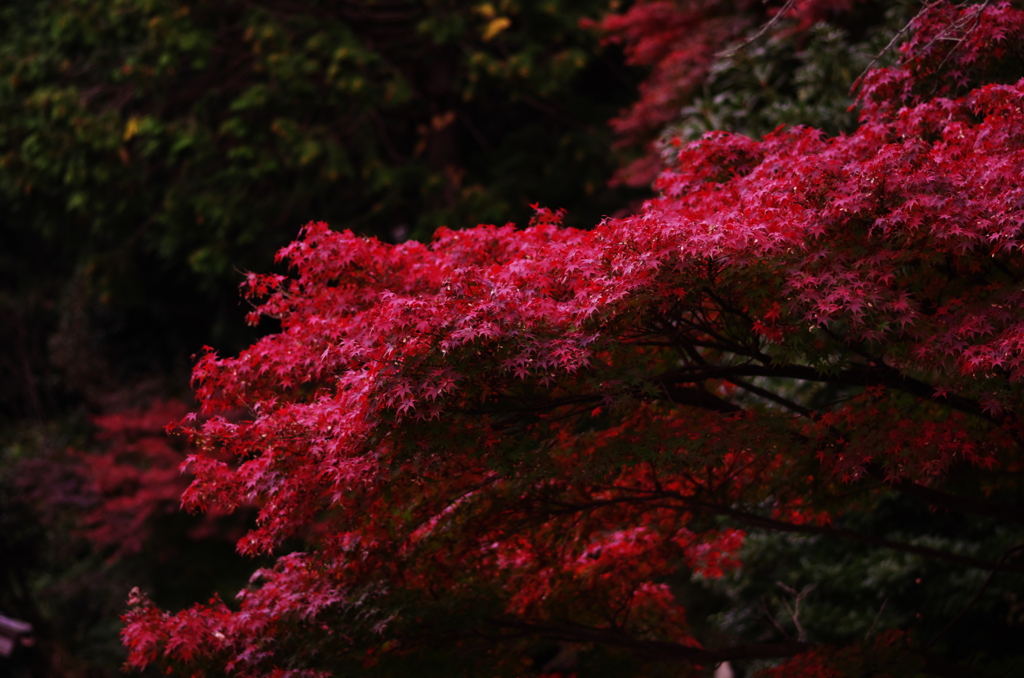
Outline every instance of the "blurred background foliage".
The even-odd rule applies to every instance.
[[[674,121],[615,144],[608,121],[635,103],[646,69],[627,64],[620,44],[604,40],[595,27],[604,16],[646,4],[599,0],[337,0],[6,0],[0,11],[0,435],[0,612],[34,623],[38,642],[0,665],[14,676],[117,676],[123,655],[117,636],[128,587],[139,585],[163,608],[179,608],[217,592],[229,599],[257,565],[234,555],[233,544],[247,517],[200,519],[175,512],[174,457],[186,454],[183,443],[162,438],[162,423],[187,402],[190,356],[208,343],[229,354],[253,339],[237,295],[242,270],[271,270],[275,253],[310,219],[391,241],[429,237],[435,227],[529,221],[532,203],[567,209],[570,226],[589,227],[607,215],[636,207],[648,190],[609,184],[614,172],[644,154],[663,154],[710,129],[723,129],[757,137],[785,124],[809,124],[836,135],[855,127],[850,84],[870,64],[892,60],[885,47],[919,7],[919,2],[845,2],[811,25],[784,21],[760,31],[781,2],[668,2],[665,6],[735,15],[741,38],[714,55],[701,86],[681,98]],[[947,619],[974,594],[977,576],[884,551],[813,539],[753,534],[746,547],[754,565],[720,582],[675,581],[697,627],[703,618],[747,638],[768,642],[800,635],[788,610],[802,594],[801,629],[812,640],[848,642],[924,618]],[[891,496],[866,506],[857,528],[883,537],[931,531],[947,550],[986,555],[986,521],[950,524],[947,516],[893,509]],[[945,642],[959,642],[962,656],[1007,640],[1001,634],[1024,623],[1024,602],[993,585]],[[630,659],[596,653],[578,660],[587,675],[632,675],[639,669]],[[130,521],[134,510],[147,512],[133,548],[93,527]],[[524,649],[538,671],[565,648],[541,644]],[[1017,616],[992,634],[985,620],[1008,605]]]
[[[429,237],[436,227],[527,220],[533,201],[568,209],[574,224],[590,224],[625,204],[624,193],[606,189],[613,163],[605,121],[629,100],[636,80],[579,20],[605,11],[604,1],[497,2],[473,4],[451,0],[318,1],[16,0],[0,8],[0,208],[4,286],[21,299],[34,294],[32,306],[51,305],[100,302],[106,343],[120,341],[118,367],[149,369],[153,361],[190,353],[203,343],[236,346],[238,269],[269,269],[273,255],[310,219],[393,241]],[[7,392],[4,399],[10,407],[24,396]]]

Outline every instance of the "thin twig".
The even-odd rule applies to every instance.
[[[763,598],[759,598],[761,605],[766,616],[771,623],[781,635],[790,640],[792,640],[792,636],[780,625],[771,613]]]
[[[867,632],[865,636],[865,640],[869,639],[877,623],[887,604],[889,598],[887,596],[875,617],[872,624]]]
[[[975,13],[975,17],[974,25],[967,29],[964,35],[955,41],[956,43],[949,51],[936,69],[936,72],[939,72],[957,49],[980,24],[984,12],[991,0],[986,0],[982,4],[978,5]],[[960,28],[955,25],[950,28]]]
[[[799,619],[800,611],[800,605],[803,599],[815,588],[815,584],[811,584],[805,587],[799,592],[796,591],[782,582],[777,580],[777,586],[794,597],[794,606],[792,610],[783,598],[782,603],[791,617],[797,630],[797,640],[801,642],[806,642],[806,633],[801,624]]]
[[[926,52],[932,45],[941,40],[951,40],[956,43],[947,54],[936,70],[941,70],[952,54],[963,41],[979,24],[984,11],[992,0],[986,0],[977,6],[977,10],[971,18],[975,19],[975,24],[969,29],[965,35],[959,38],[949,38],[953,33],[967,24],[968,19],[955,22],[940,32],[922,48],[920,52]],[[904,28],[900,30],[886,48],[873,59],[851,87],[851,96],[859,84],[861,80],[879,58],[889,50],[897,39],[915,22],[913,18]],[[938,3],[936,2],[925,3],[924,9],[928,9]]]
[[[736,47],[714,54],[718,58],[727,58],[732,56],[741,51],[761,38],[771,30],[785,15],[794,4],[796,0],[787,0],[784,6],[753,36]]]
[[[813,419],[815,413],[812,411],[797,404],[768,390],[758,387],[743,380],[732,377],[724,380],[753,394],[774,402],[802,416]]]
[[[915,23],[916,15],[895,34],[888,44],[876,55],[872,59],[858,77],[854,80],[849,93],[853,96],[867,74],[878,61],[881,57],[885,55]],[[925,3],[925,10],[935,3]]]

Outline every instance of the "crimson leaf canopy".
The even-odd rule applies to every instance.
[[[442,651],[494,674],[520,675],[531,637],[614,649],[643,662],[705,670],[724,660],[766,659],[826,675],[841,654],[801,637],[771,642],[698,632],[675,581],[714,581],[744,567],[742,546],[753,530],[812,535],[922,556],[953,568],[1021,572],[1008,551],[997,559],[856,531],[843,518],[890,494],[998,520],[1010,550],[1023,513],[1004,500],[1007,472],[1021,469],[1021,378],[1024,373],[1024,81],[1006,82],[1006,63],[1024,31],[1024,14],[1009,4],[972,6],[932,5],[914,21],[896,67],[870,71],[860,84],[861,125],[852,135],[829,138],[810,128],[781,129],[759,141],[719,132],[684,146],[656,183],[659,194],[632,217],[605,220],[590,231],[562,228],[559,213],[541,208],[528,228],[488,226],[437,232],[431,243],[385,244],[312,223],[280,255],[295,270],[291,276],[249,275],[246,294],[257,303],[250,319],[275,318],[281,327],[234,358],[205,353],[193,372],[201,411],[181,424],[197,449],[186,464],[195,477],[183,500],[188,508],[259,506],[258,524],[238,543],[243,554],[277,556],[230,605],[217,600],[172,614],[134,595],[123,634],[134,668],[160,663],[189,675],[302,676],[394,671],[399,662]],[[928,644],[896,629],[875,636],[931,666]]]

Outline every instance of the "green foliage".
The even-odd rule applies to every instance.
[[[707,131],[726,130],[758,138],[783,125],[805,125],[821,129],[832,135],[852,131],[858,123],[851,88],[858,76],[870,66],[884,66],[896,56],[894,51],[885,49],[898,30],[905,26],[916,10],[914,3],[901,1],[883,10],[866,3],[850,15],[843,15],[842,25],[819,22],[806,31],[797,31],[784,23],[769,33],[756,38],[760,27],[753,29],[745,39],[720,55],[713,65],[700,95],[681,111],[680,119],[666,130],[665,138],[695,139]]]
[[[65,278],[74,269],[89,271],[98,295],[142,305],[155,275],[181,288],[232,296],[237,268],[266,267],[274,251],[292,237],[298,225],[314,218],[387,239],[429,236],[438,225],[461,227],[485,222],[526,221],[532,201],[566,208],[580,224],[592,223],[622,204],[622,195],[604,189],[612,164],[604,122],[630,97],[630,81],[617,77],[592,32],[579,27],[580,19],[603,11],[604,2],[484,3],[473,6],[460,2],[185,2],[181,0],[52,0],[40,3],[18,2],[0,9],[0,214],[7,237],[54,249],[44,265]]]

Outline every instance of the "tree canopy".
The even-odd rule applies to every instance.
[[[193,448],[186,467],[195,477],[183,500],[193,510],[257,508],[257,524],[238,542],[242,553],[274,557],[231,602],[214,600],[174,613],[133,591],[124,636],[134,668],[158,665],[189,675],[296,676],[419,673],[520,675],[526,671],[613,675],[703,674],[725,660],[771,676],[947,675],[963,671],[1001,676],[1024,659],[1011,639],[1019,630],[1019,604],[1010,596],[1021,575],[1021,377],[1024,371],[1021,250],[1024,219],[1024,83],[1018,46],[1024,34],[1024,13],[1008,3],[963,6],[932,2],[910,24],[896,64],[867,71],[858,84],[859,121],[851,133],[832,136],[812,127],[781,128],[756,139],[724,131],[678,141],[653,198],[632,216],[605,219],[589,230],[565,227],[561,211],[538,207],[529,227],[483,225],[462,231],[439,229],[429,243],[388,244],[312,221],[280,255],[292,274],[248,275],[245,294],[256,304],[249,321],[275,328],[233,358],[206,351],[192,374],[200,409],[179,424]],[[786,575],[769,581],[790,617],[773,614],[758,577],[789,556]],[[869,581],[850,584],[821,561],[865,563]],[[573,654],[561,663],[540,659],[544,641]]]

